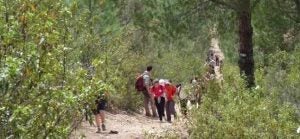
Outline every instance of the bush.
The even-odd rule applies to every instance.
[[[229,66],[224,68],[225,82],[222,89],[216,89],[214,85],[210,86],[207,92],[203,97],[203,102],[199,109],[194,109],[192,113],[191,124],[189,127],[191,138],[291,138],[299,136],[296,132],[297,128],[300,124],[299,119],[297,116],[295,107],[290,103],[285,101],[281,101],[280,92],[274,88],[269,88],[265,85],[255,89],[245,89],[245,85],[243,81],[240,77],[238,71]],[[264,78],[257,78],[257,82],[263,82]],[[258,70],[257,75],[262,75]]]
[[[72,77],[73,81],[68,82],[64,87],[60,86],[50,86],[51,78],[47,78],[36,84],[38,86],[28,89],[22,86],[27,91],[13,92],[12,84],[10,81],[8,88],[9,92],[4,95],[3,99],[0,103],[1,104],[0,111],[0,138],[7,138],[5,137],[15,138],[67,138],[69,135],[75,120],[81,119],[83,115],[82,111],[86,105],[94,105],[94,100],[99,91],[107,90],[111,87],[103,82],[95,82],[95,80],[85,80],[85,70],[77,70]]]

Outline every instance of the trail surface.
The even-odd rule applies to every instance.
[[[157,118],[148,118],[143,115],[135,113],[133,114],[129,114],[124,112],[120,112],[117,114],[108,113],[107,111],[106,116],[106,124],[107,130],[100,133],[96,133],[96,128],[94,125],[90,125],[87,121],[82,122],[79,128],[73,132],[71,139],[85,138],[88,139],[132,139],[155,138],[162,138],[166,135],[171,135],[174,137],[182,138],[186,138],[187,136],[186,128],[183,123],[183,120],[176,119],[173,123],[164,122],[160,122]],[[118,134],[111,134],[110,131],[118,131]]]

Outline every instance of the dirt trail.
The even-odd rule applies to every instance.
[[[186,128],[183,125],[183,120],[176,119],[173,123],[164,122],[160,122],[157,118],[149,118],[144,116],[140,114],[129,114],[122,112],[117,114],[113,114],[106,112],[106,124],[107,130],[101,133],[96,133],[96,127],[92,125],[92,126],[85,120],[77,130],[73,132],[73,136],[70,138],[73,139],[83,138],[90,139],[134,139],[153,138],[157,138],[162,137],[161,135],[169,134],[174,135],[179,138],[186,138],[187,136]],[[109,133],[111,130],[118,131],[118,134],[111,134]]]

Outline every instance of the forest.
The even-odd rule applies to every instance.
[[[153,65],[152,77],[157,78],[170,79],[175,83],[188,84],[191,78],[203,76],[207,70],[206,61],[212,38],[218,38],[219,46],[224,55],[224,61],[222,69],[223,81],[221,86],[213,80],[205,86],[200,106],[191,110],[187,126],[188,132],[188,138],[296,138],[300,136],[297,132],[300,126],[300,0],[0,0],[0,139],[29,138],[69,138],[74,130],[85,118],[93,120],[93,114],[89,108],[94,104],[95,97],[102,91],[109,92],[109,110],[121,110],[133,113],[138,112],[142,106],[142,97],[136,91],[134,85],[137,75],[143,72],[148,65]],[[180,138],[180,135],[167,135],[161,138]]]

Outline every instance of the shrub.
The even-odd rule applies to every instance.
[[[243,81],[240,77],[238,71],[229,66],[224,68],[225,82],[222,89],[216,89],[214,85],[209,86],[207,93],[203,97],[203,102],[199,109],[193,109],[191,121],[189,127],[191,138],[291,138],[299,136],[296,132],[297,128],[300,124],[297,116],[295,107],[290,103],[286,101],[281,101],[280,92],[275,88],[269,88],[265,85],[255,89],[246,89]],[[263,82],[264,78],[257,78],[258,82]],[[261,73],[257,73],[257,75],[262,75]]]

